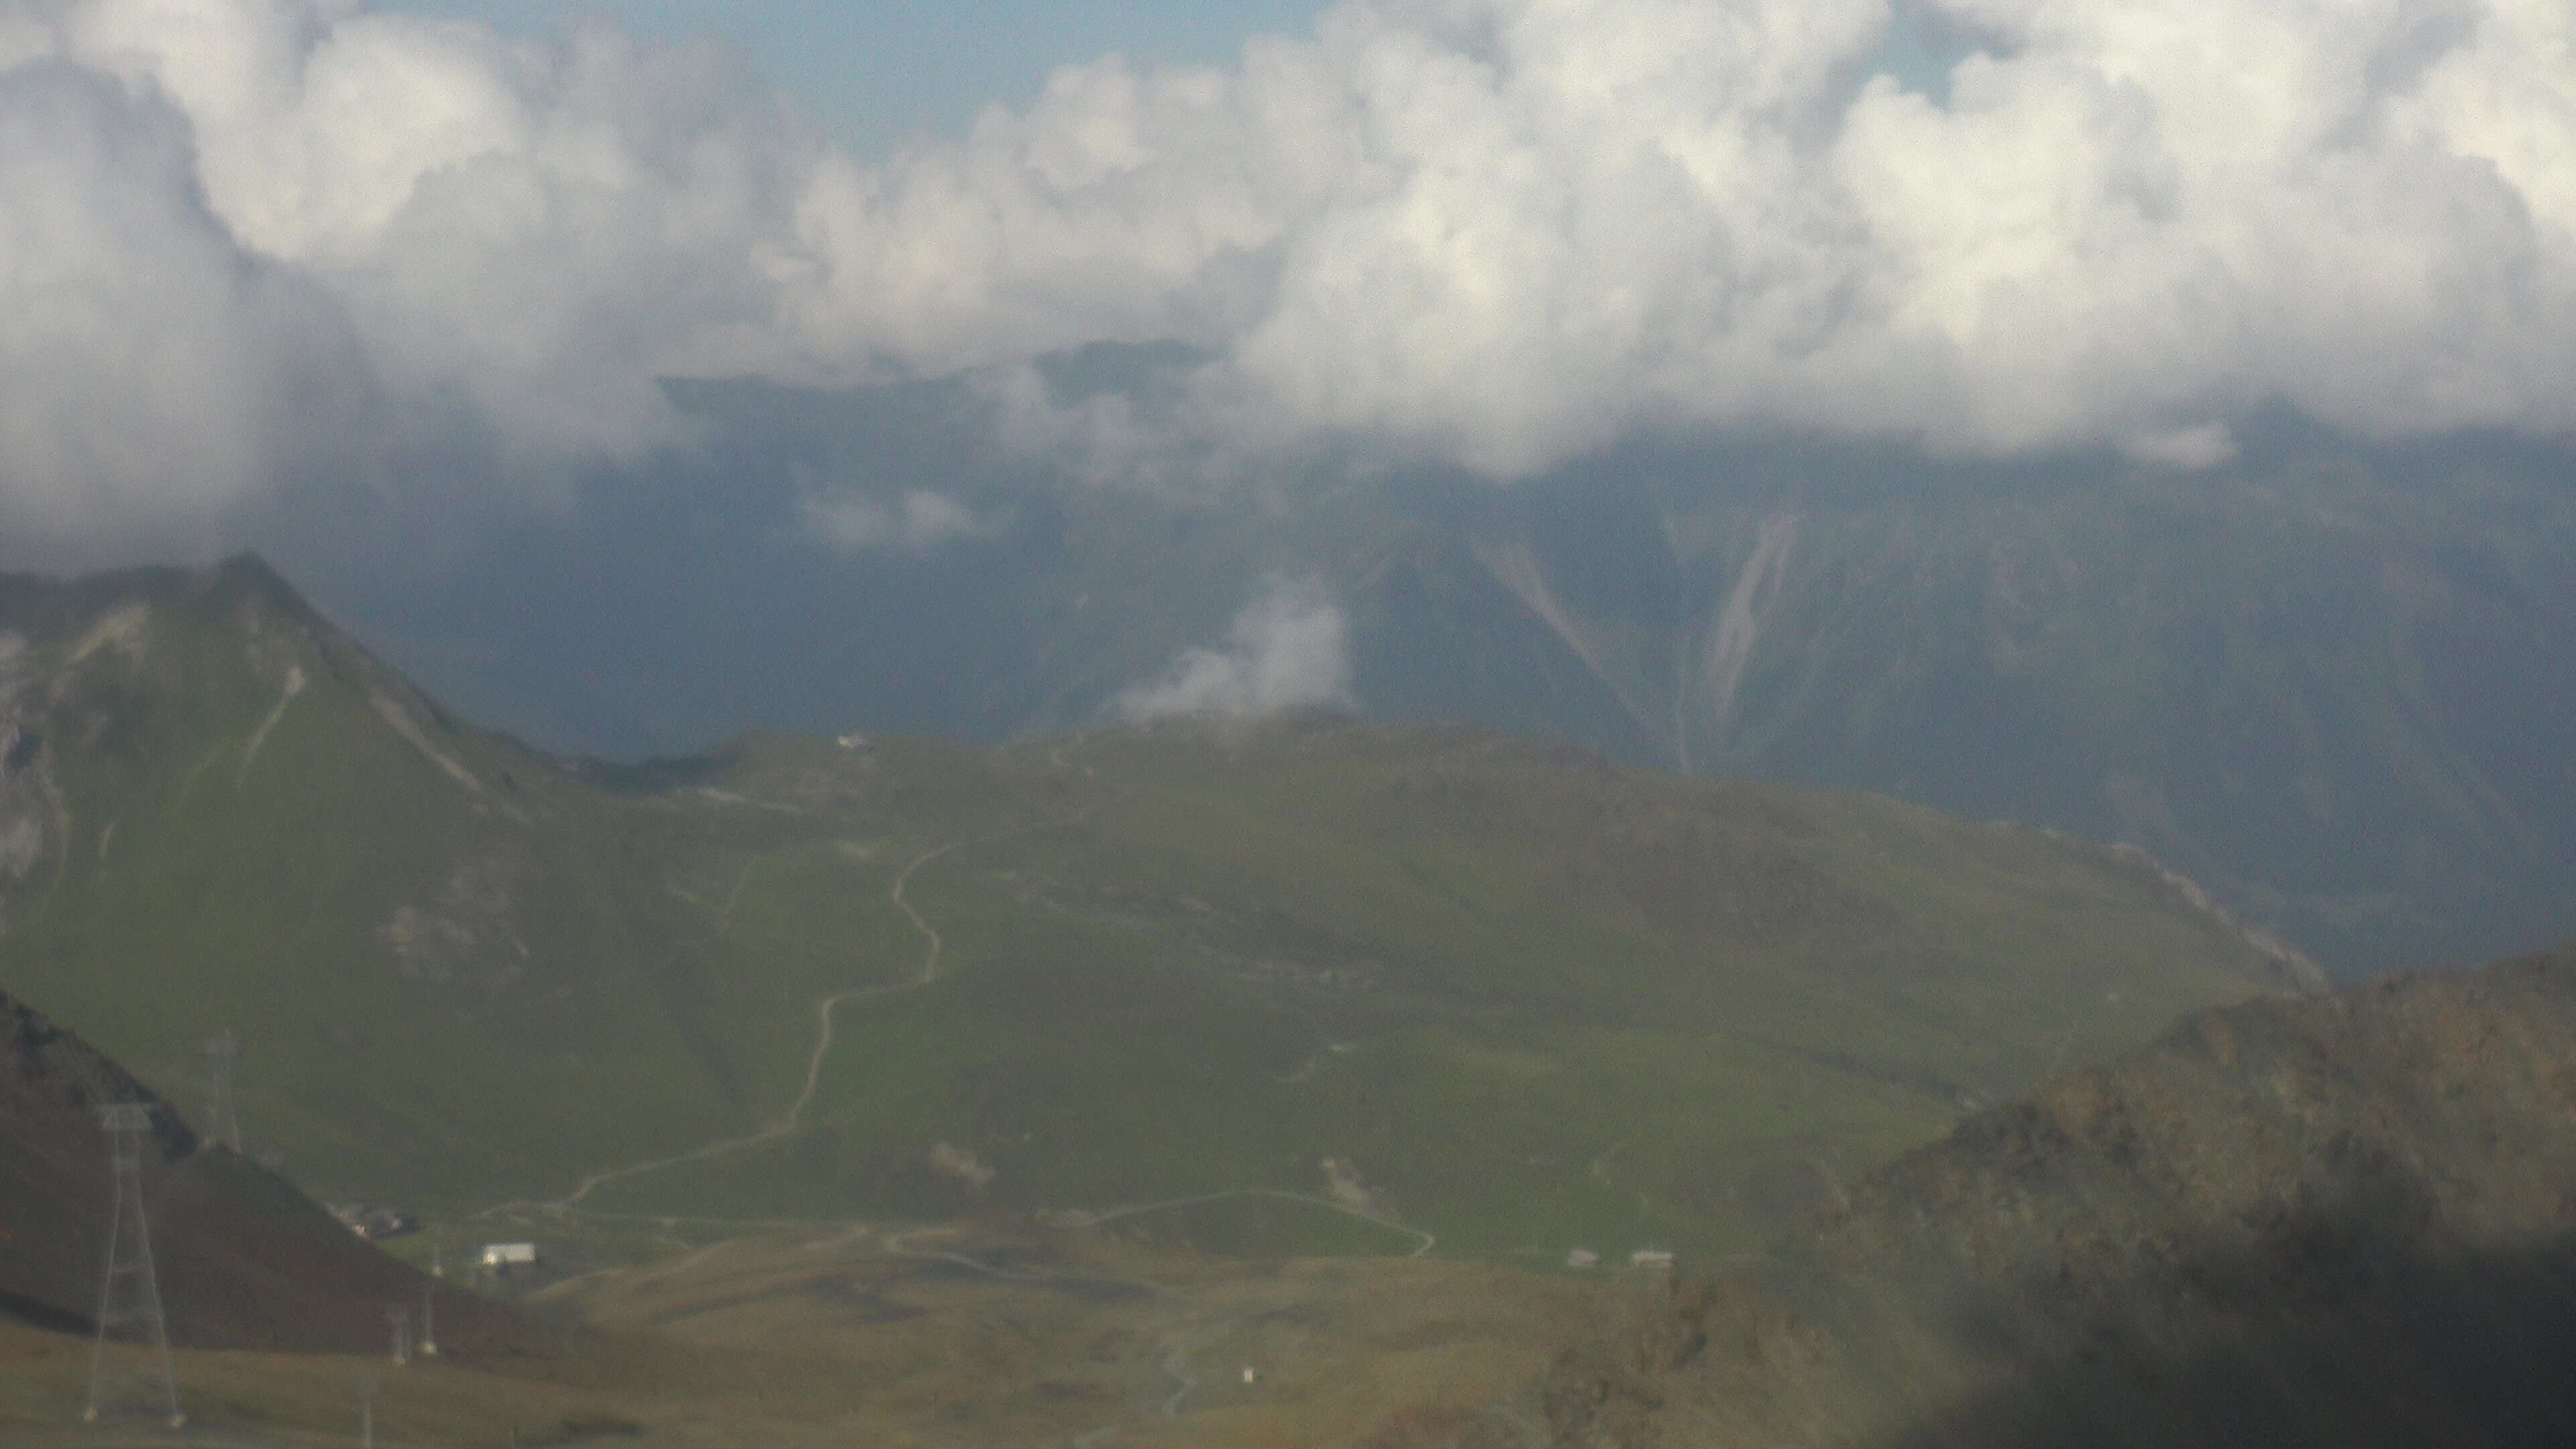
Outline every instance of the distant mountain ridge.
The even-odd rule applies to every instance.
[[[1765,1265],[1695,1282],[1619,1340],[1568,1360],[1535,1398],[1490,1425],[1493,1444],[1545,1441],[1590,1449],[1764,1449],[1921,1446],[2442,1445],[2499,1449],[2565,1444],[2576,1406],[2565,1348],[2576,1328],[2576,949],[2469,972],[2420,976],[2298,1001],[2267,1001],[2196,1013],[2155,1044],[1963,1122],[1951,1136],[1861,1181]]]
[[[1940,480],[1912,493],[1791,483],[1753,488],[1596,487],[1578,520],[1535,500],[1481,525],[1476,555],[1621,700],[1631,749],[1700,770],[1884,790],[1979,818],[2010,819],[2143,846],[2261,922],[2346,970],[2490,956],[2576,930],[2576,584],[2576,496],[2566,478],[2512,472],[2414,479],[2353,466],[2285,476],[2251,465],[2204,478],[2116,477],[2081,486]],[[1433,702],[1380,693],[1389,706],[1423,710]]]
[[[1039,466],[972,443],[973,401],[935,384],[831,394],[730,382],[674,391],[708,430],[704,448],[633,468],[586,494],[575,517],[516,528],[406,584],[311,549],[288,564],[327,598],[369,601],[365,630],[445,698],[553,742],[621,754],[692,749],[751,724],[818,732],[890,728],[1001,742],[1098,726],[1120,694],[1191,647],[1216,647],[1266,576],[1313,580],[1344,612],[1356,704],[1370,719],[1444,721],[1586,743],[1632,765],[1881,791],[1949,811],[2138,844],[2341,973],[2490,959],[2576,930],[2576,448],[2472,436],[2377,448],[2276,419],[2239,428],[2240,458],[2190,475],[2099,457],[1988,463],[1853,446],[1754,442],[1608,454],[1511,486],[1421,472],[1280,478],[1211,497],[1048,483]],[[817,493],[883,512],[932,491],[990,525],[931,549],[844,549],[804,523]]]

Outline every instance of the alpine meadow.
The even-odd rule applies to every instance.
[[[952,0],[944,6],[399,0],[0,0],[0,1443],[34,1449],[1890,1449],[2559,1448],[2576,1418],[2576,1067],[2576,7],[2538,0]]]

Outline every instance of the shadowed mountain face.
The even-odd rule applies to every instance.
[[[156,1108],[142,1167],[153,1249],[171,1342],[182,1347],[362,1353],[383,1352],[388,1304],[418,1304],[425,1284],[422,1275],[370,1247],[284,1181],[195,1136],[174,1109],[78,1038],[6,994],[0,994],[0,1316],[65,1331],[90,1332],[105,1254],[111,1183],[108,1146],[95,1110],[105,1103],[142,1101]],[[522,1335],[507,1314],[472,1296],[446,1290],[438,1305],[439,1334],[451,1345],[477,1351]]]
[[[1566,1365],[1542,1396],[1554,1443],[1593,1446],[1847,1446],[1851,1449],[2196,1444],[2535,1446],[2565,1444],[2576,1409],[2567,1345],[2576,1339],[2576,952],[2426,977],[2297,1002],[2263,1002],[2193,1015],[2165,1039],[2110,1066],[2074,1073],[1870,1177],[1770,1264],[1687,1286],[1629,1337]]]
[[[2010,819],[2143,846],[2341,970],[2492,958],[2576,930],[2576,501],[2561,475],[2410,476],[2401,463],[2320,465],[2289,469],[2246,465],[2221,478],[1937,479],[1916,490],[1790,482],[1752,490],[1648,485],[1595,497],[1578,533],[1525,503],[1481,530],[1475,556],[1586,658],[1648,753],[1697,769],[1888,791],[1977,818]]]
[[[997,749],[900,739],[748,737],[712,755],[634,768],[565,762],[461,725],[247,559],[215,570],[0,584],[0,981],[78,1028],[150,1082],[192,1098],[205,1038],[231,1029],[243,1128],[319,1193],[462,1212],[517,1207],[761,1220],[1056,1210],[1236,1251],[1502,1251],[1756,1244],[1853,1174],[2066,1066],[2131,1047],[2185,1009],[2306,985],[2313,970],[2139,856],[1871,797],[1660,776],[1468,730],[1319,720],[1121,730]]]

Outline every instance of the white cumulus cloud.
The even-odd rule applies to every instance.
[[[75,67],[39,63],[0,81],[0,535],[61,545],[99,533],[129,534],[158,545],[183,541],[193,524],[219,514],[356,420],[360,400],[339,380],[356,347],[330,300],[292,270],[243,253],[194,189],[191,138],[183,119],[164,107],[137,104],[112,81]]]
[[[1274,578],[1265,582],[1233,622],[1225,649],[1192,648],[1183,652],[1160,678],[1123,691],[1113,704],[1114,712],[1132,723],[1179,717],[1256,718],[1293,710],[1348,704],[1351,684],[1345,616],[1314,582]]]
[[[1114,449],[1119,460],[1333,454],[1449,462],[1508,478],[1642,430],[1816,430],[1991,455],[2105,445],[2171,467],[2222,460],[2242,416],[2281,403],[2366,435],[2491,425],[2558,437],[2576,429],[2576,8],[2558,0],[1906,0],[1967,44],[1939,77],[1883,75],[1892,0],[1345,0],[1310,37],[1258,39],[1222,68],[1069,65],[1034,103],[874,163],[819,143],[743,68],[713,47],[645,48],[602,21],[538,42],[337,0],[0,0],[0,528],[12,539],[159,534],[228,510],[287,475],[373,476],[465,436],[513,477],[619,457],[686,437],[657,380],[747,373],[803,382],[1018,370],[1047,354],[1098,342],[1186,344],[1148,405],[1089,399],[1060,420],[1005,381],[1018,436]]]
[[[817,347],[885,346],[925,367],[995,364],[1079,340],[1178,337],[1206,353],[1173,424],[1227,446],[1356,441],[1509,476],[1643,428],[1788,428],[1917,439],[1950,451],[2002,453],[2183,436],[2277,401],[2371,434],[2488,424],[2564,433],[2576,417],[2576,12],[2552,0],[2368,0],[2336,5],[2251,5],[2234,0],[1962,0],[1939,7],[1958,31],[1983,38],[1929,96],[1872,71],[1892,21],[1886,0],[1350,0],[1309,43],[1259,42],[1226,71],[1138,72],[1115,60],[1068,70],[1026,114],[993,114],[965,141],[826,179],[804,203]]]
[[[14,550],[134,534],[146,548],[300,472],[376,484],[406,455],[472,443],[520,473],[588,464],[682,436],[656,379],[717,371],[788,371],[767,251],[811,165],[811,152],[748,75],[711,50],[646,50],[597,25],[550,44],[504,41],[482,27],[367,12],[350,0],[0,0],[0,293],[10,313],[0,337],[0,527]]]
[[[983,515],[948,495],[914,489],[889,500],[863,494],[807,493],[799,504],[809,534],[830,546],[849,553],[879,549],[922,554],[949,543],[987,538],[1001,531],[1003,521]]]

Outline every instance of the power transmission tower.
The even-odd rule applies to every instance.
[[[356,1385],[360,1401],[362,1421],[362,1449],[373,1449],[373,1401],[382,1383],[374,1373],[360,1373]]]
[[[221,1142],[237,1154],[244,1148],[234,1105],[231,1082],[231,1067],[239,1052],[236,1041],[228,1029],[220,1035],[205,1042],[203,1049],[209,1068],[209,1103],[205,1134],[209,1139]]]
[[[95,1422],[106,1409],[137,1396],[165,1407],[169,1425],[176,1429],[186,1422],[179,1403],[151,1247],[141,1169],[153,1108],[149,1104],[128,1102],[101,1107],[98,1114],[110,1141],[114,1182],[88,1400],[83,1419]],[[150,1350],[152,1358],[140,1369],[111,1374],[107,1342],[122,1331],[128,1332]]]
[[[421,1327],[419,1335],[419,1353],[425,1357],[436,1357],[439,1353],[435,1330],[435,1294],[439,1281],[443,1276],[443,1257],[439,1249],[433,1246],[433,1273],[424,1280],[421,1310]]]

